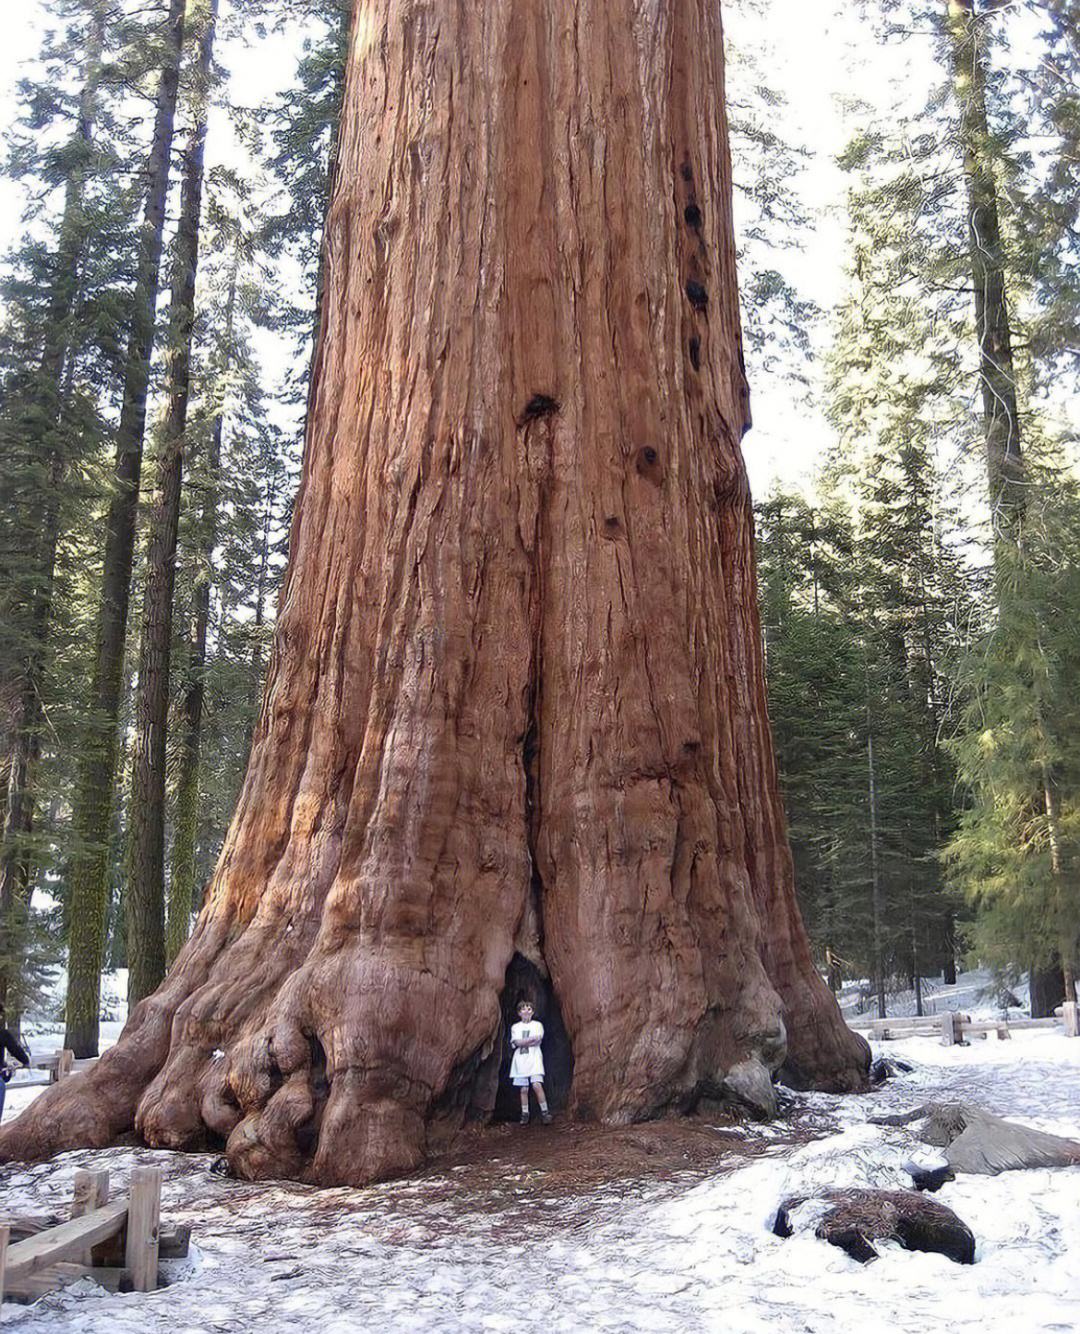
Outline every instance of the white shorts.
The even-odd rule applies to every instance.
[[[533,1085],[542,1085],[544,1076],[540,1074],[528,1076],[514,1076],[512,1080],[514,1087],[523,1088]]]

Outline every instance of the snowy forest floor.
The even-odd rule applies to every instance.
[[[781,1198],[827,1186],[907,1187],[904,1163],[921,1148],[905,1130],[870,1127],[867,1117],[937,1098],[961,1098],[1052,1132],[1080,1137],[1080,1041],[1041,1031],[943,1049],[932,1037],[882,1044],[877,1052],[914,1062],[914,1071],[865,1096],[790,1095],[782,1123],[713,1129],[697,1124],[592,1132],[574,1127],[498,1127],[454,1159],[442,1159],[411,1179],[361,1190],[320,1190],[289,1184],[248,1185],[210,1175],[210,1157],[131,1149],[69,1153],[44,1166],[0,1168],[4,1213],[66,1211],[77,1166],[108,1167],[117,1193],[135,1162],[155,1162],[165,1169],[163,1219],[193,1225],[190,1259],[163,1265],[171,1286],[150,1295],[111,1295],[86,1281],[28,1307],[3,1307],[4,1330],[183,1334],[296,1329],[331,1334],[352,1330],[731,1331],[921,1331],[941,1326],[983,1334],[1080,1329],[1080,1168],[960,1178],[937,1195],[969,1224],[979,1243],[974,1267],[886,1246],[879,1261],[865,1268],[813,1237],[775,1238],[769,1229]],[[35,1094],[13,1089],[6,1120]]]

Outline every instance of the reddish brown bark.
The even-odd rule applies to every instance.
[[[234,822],[195,932],[162,987],[136,1009],[120,1042],[89,1075],[64,1082],[0,1137],[3,1156],[35,1156],[77,1143],[102,1145],[132,1125],[151,1144],[188,1147],[221,1137],[238,1173],[358,1183],[412,1167],[440,1129],[491,1114],[499,1070],[503,992],[526,979],[549,1018],[570,1112],[620,1122],[727,1096],[770,1108],[770,1073],[785,1059],[796,1078],[841,1090],[862,1087],[868,1054],[812,966],[795,899],[766,715],[752,553],[751,511],[739,443],[748,415],[740,351],[719,19],[714,0],[642,6],[630,0],[541,3],[358,0],[327,254],[327,291],[303,479],[264,707]]]

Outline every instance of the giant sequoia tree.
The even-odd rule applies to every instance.
[[[239,806],[197,926],[161,988],[136,1008],[118,1045],[89,1073],[52,1089],[0,1138],[4,1158],[108,1141],[133,1126],[149,1144],[183,1147],[223,1141],[239,1174],[356,1183],[413,1167],[437,1131],[492,1114],[501,1058],[503,1009],[524,986],[549,1020],[549,1061],[571,1113],[622,1122],[726,1095],[768,1110],[774,1069],[835,1089],[861,1086],[867,1055],[813,968],[795,901],[767,722],[754,588],[751,508],[739,447],[749,417],[741,357],[723,96],[722,38],[716,0],[569,0],[565,3],[357,0],[335,190],[326,233],[326,289],[301,492],[265,701]]]

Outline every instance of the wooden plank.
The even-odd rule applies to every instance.
[[[81,1217],[105,1206],[109,1199],[109,1174],[107,1170],[94,1170],[78,1169],[75,1174],[73,1203],[71,1213],[72,1219]],[[86,1246],[81,1254],[72,1254],[73,1262],[91,1266],[93,1262],[93,1246]]]
[[[76,1254],[113,1236],[123,1228],[128,1216],[128,1201],[119,1199],[93,1212],[46,1230],[9,1248],[7,1258],[7,1271],[10,1278],[22,1278]]]
[[[154,1290],[158,1285],[159,1234],[162,1170],[156,1167],[135,1167],[131,1174],[125,1258],[125,1266],[130,1273],[134,1292],[146,1292]]]
[[[1059,1020],[1045,1018],[1033,1020],[1029,1019],[1004,1021],[971,1021],[963,1023],[963,1028],[965,1032],[975,1033],[996,1031],[999,1027],[1004,1027],[1011,1031],[1054,1029],[1059,1028]]]
[[[167,1229],[161,1229],[159,1233],[159,1259],[168,1259],[185,1258],[189,1255],[191,1228],[191,1224],[176,1224]]]
[[[32,1303],[47,1295],[83,1278],[87,1278],[112,1292],[119,1291],[126,1277],[126,1270],[115,1267],[93,1267],[67,1262],[59,1262],[24,1278],[9,1287],[7,1297],[11,1300]]]
[[[9,1215],[9,1242],[13,1244],[48,1228],[56,1226],[63,1220],[57,1215],[50,1214],[46,1215]]]

